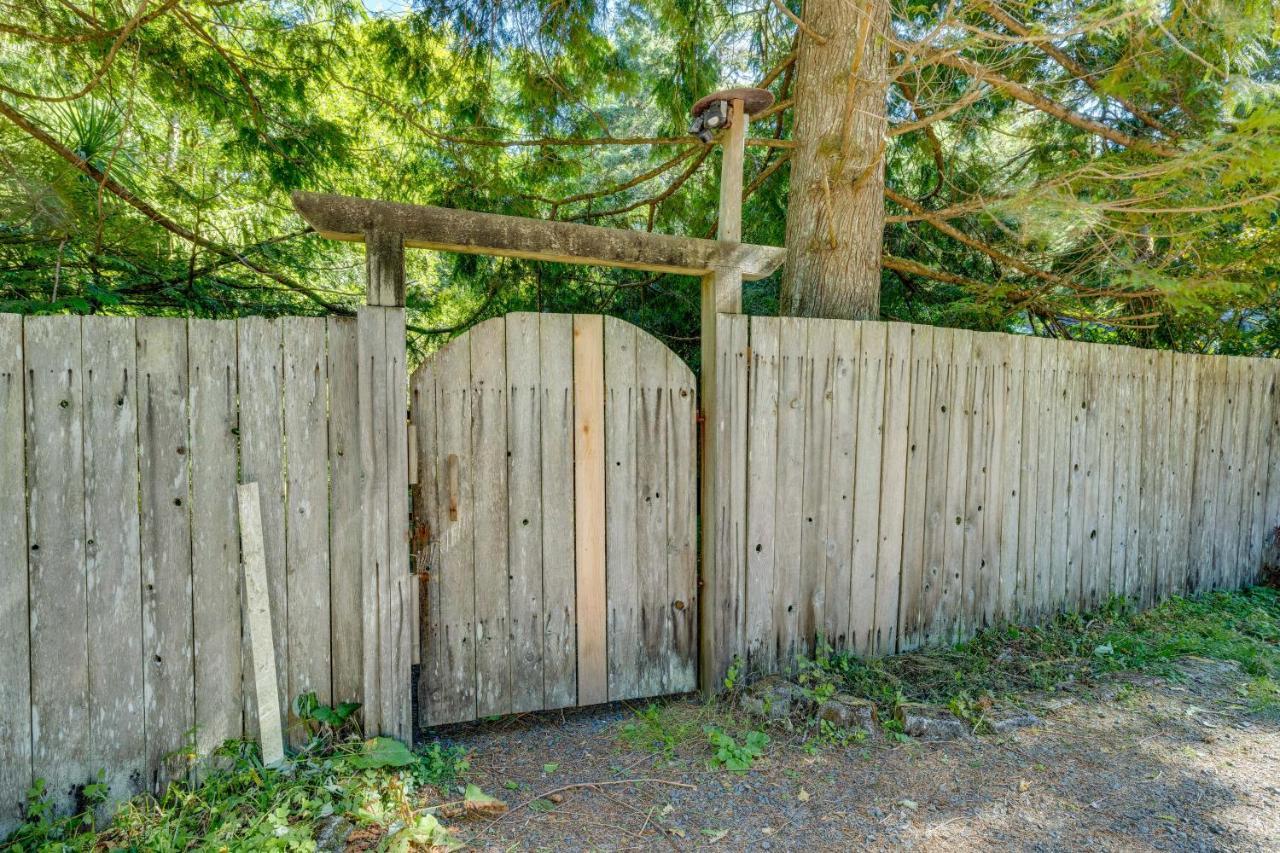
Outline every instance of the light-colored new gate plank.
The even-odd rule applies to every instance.
[[[321,318],[290,317],[282,320],[284,388],[284,424],[287,459],[286,549],[287,623],[293,626],[288,638],[288,695],[292,698],[314,692],[322,704],[332,703],[330,620],[330,586],[327,419],[327,370],[325,321]],[[307,735],[292,718],[289,735],[292,743],[301,744]]]
[[[100,813],[105,817],[113,805],[141,792],[144,775],[145,735],[142,725],[143,670],[138,495],[136,330],[134,319],[91,316],[81,320],[84,417],[84,507],[88,609],[88,666],[93,767],[103,769],[110,794]],[[240,733],[238,693],[234,695],[236,733]],[[233,626],[235,655],[239,654],[238,622]]]
[[[572,315],[544,314],[539,317],[541,506],[544,633],[542,642],[544,707],[557,709],[577,703],[577,656],[575,575],[574,416],[574,340]]]
[[[603,319],[599,316],[573,315],[574,414],[574,498],[575,518],[578,705],[605,703],[609,697],[607,626],[605,482],[605,380]]]
[[[83,402],[81,382],[81,319],[73,316],[27,317],[25,322],[29,601],[30,607],[30,709],[34,776],[45,779],[55,814],[66,815],[75,803],[77,787],[92,781],[87,647],[83,457]]]
[[[540,336],[538,314],[516,313],[506,315],[507,414],[508,492],[507,522],[510,582],[509,591],[511,708],[513,712],[540,710],[543,706],[543,547],[541,429]]]
[[[243,695],[240,552],[236,492],[238,477],[237,435],[238,427],[236,330],[235,322],[191,319],[188,325],[189,366],[188,370],[191,447],[191,496],[195,709],[197,750],[206,757],[226,739],[242,736]],[[328,589],[328,576],[322,582]]]
[[[8,555],[0,572],[0,757],[0,837],[6,837],[19,824],[32,778],[31,753],[31,717],[27,524],[23,333],[23,318],[15,314],[0,314],[0,458],[7,462],[0,466],[0,554]]]
[[[189,516],[187,331],[185,320],[140,317],[137,321],[137,346],[139,445],[143,627],[147,738],[147,769],[151,792],[158,793],[168,781],[182,778],[188,770],[181,755],[172,754],[182,746],[194,723],[194,690],[192,616],[192,564]]]

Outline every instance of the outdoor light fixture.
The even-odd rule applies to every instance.
[[[757,115],[770,107],[774,101],[774,96],[766,90],[755,88],[737,88],[718,91],[704,97],[694,104],[691,110],[693,118],[688,129],[689,133],[698,137],[702,143],[708,144],[712,142],[717,132],[728,127],[731,123],[731,103],[737,99],[743,102],[744,111],[747,116]]]

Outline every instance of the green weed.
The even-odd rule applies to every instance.
[[[1280,591],[1260,586],[1237,592],[1214,592],[1191,598],[1172,598],[1151,609],[1136,613],[1123,598],[1114,598],[1094,614],[1065,614],[1042,626],[1004,625],[985,630],[969,641],[948,648],[933,648],[882,658],[866,658],[820,646],[813,659],[801,663],[799,678],[816,695],[834,689],[873,699],[885,710],[907,701],[945,705],[962,718],[977,724],[991,699],[1011,697],[1028,691],[1050,690],[1066,682],[1089,684],[1112,672],[1135,671],[1175,679],[1181,676],[1176,662],[1189,656],[1235,661],[1251,678],[1246,691],[1251,708],[1264,714],[1280,712]]]
[[[344,817],[359,827],[398,827],[409,842],[447,837],[424,806],[437,793],[428,787],[453,784],[468,768],[462,750],[434,743],[411,750],[394,739],[339,736],[352,712],[329,709],[325,712],[301,699],[294,706],[303,708],[315,723],[312,742],[277,767],[264,767],[257,743],[229,740],[211,755],[208,771],[200,784],[176,783],[157,799],[145,794],[121,805],[107,826],[94,831],[93,808],[106,797],[105,785],[87,786],[85,813],[55,818],[41,779],[32,788],[27,820],[0,847],[17,850],[179,850],[193,848],[220,850],[314,849],[314,839],[323,821]]]
[[[762,756],[770,740],[766,733],[756,730],[746,732],[741,743],[718,726],[708,726],[705,731],[713,753],[710,763],[712,767],[725,769],[736,772],[744,772],[750,769],[755,760]]]

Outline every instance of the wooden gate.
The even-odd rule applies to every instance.
[[[418,686],[421,725],[430,726],[489,716],[691,691],[696,688],[696,386],[691,370],[657,339],[623,320],[592,315],[518,313],[485,321],[434,354],[412,374],[411,386],[416,484],[412,487],[415,570],[421,574],[421,664]]]

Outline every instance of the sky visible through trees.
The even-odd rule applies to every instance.
[[[875,296],[880,318],[1214,352],[1274,354],[1279,346],[1280,12],[1272,0],[1099,2],[844,0],[574,0],[402,2],[398,0],[0,0],[0,311],[190,314],[212,316],[348,311],[359,302],[363,271],[360,248],[320,240],[291,212],[287,192],[299,188],[697,236],[714,235],[719,151],[684,134],[689,104],[720,85],[765,85],[779,106],[751,126],[745,180],[744,239],[778,246],[791,234],[789,273],[747,286],[748,312],[840,313],[858,294]],[[513,309],[617,313],[659,334],[684,355],[696,353],[698,291],[692,279],[411,251],[408,295],[414,347],[429,348],[477,320]]]

